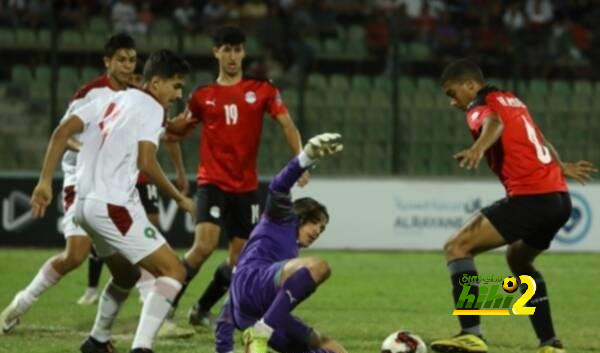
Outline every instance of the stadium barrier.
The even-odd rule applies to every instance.
[[[293,192],[295,197],[311,195],[326,205],[331,217],[326,234],[315,243],[315,247],[335,249],[341,248],[394,250],[398,249],[441,250],[445,241],[472,215],[481,208],[503,197],[504,191],[501,185],[495,180],[462,181],[458,180],[354,179],[318,179],[314,178],[306,189],[296,188]],[[595,215],[600,213],[600,184],[591,184],[584,186],[570,184],[573,207],[572,216],[556,237],[551,246],[551,251],[600,251],[600,225]]]
[[[439,250],[450,235],[477,210],[504,196],[504,190],[496,180],[463,181],[455,180],[353,179],[313,178],[307,187],[293,189],[294,197],[309,196],[314,197],[326,205],[331,216],[327,231],[315,244],[315,248],[329,249],[420,250]],[[63,246],[64,240],[61,231],[62,206],[60,194],[62,181],[56,178],[54,182],[54,198],[45,218],[38,220],[31,219],[29,198],[37,180],[34,176],[0,176],[0,190],[2,221],[0,229],[0,246]],[[551,251],[600,251],[599,225],[594,215],[600,213],[600,184],[590,184],[585,186],[570,185],[573,204],[573,211],[570,219],[560,232],[551,247]],[[192,244],[194,224],[190,216],[179,211],[174,201],[167,199],[160,199],[160,223],[169,242],[176,247],[188,247]],[[262,209],[266,194],[267,183],[261,181],[259,191]],[[221,240],[223,246],[227,238],[223,236]],[[195,188],[192,184],[192,194]]]

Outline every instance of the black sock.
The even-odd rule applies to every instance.
[[[552,320],[548,295],[546,285],[542,275],[537,271],[532,271],[534,272],[526,274],[533,278],[536,284],[536,292],[526,305],[529,306],[536,307],[534,315],[530,315],[528,316],[534,328],[536,335],[542,344],[549,344],[556,339],[555,333]],[[520,289],[524,292],[527,286],[523,284]]]
[[[175,298],[172,305],[173,309],[176,309],[180,300],[187,288],[189,284],[196,275],[197,274],[199,269],[195,269],[190,266],[184,258],[181,261],[186,271],[186,277],[185,281],[182,285],[181,289]]]
[[[455,305],[459,300],[463,291],[463,284],[468,285],[463,279],[464,276],[477,276],[477,273],[474,262],[472,258],[462,258],[451,261],[447,264],[451,279],[453,296]],[[480,321],[480,317],[476,315],[458,315],[458,319],[462,330],[460,331],[477,335],[481,335]],[[468,293],[468,298],[465,302],[464,309],[473,309],[479,293],[478,283],[474,283],[471,287]]]
[[[97,256],[96,250],[92,247],[91,251],[89,255],[88,264],[88,288],[98,288],[100,278],[103,265],[103,260]]]
[[[215,271],[213,278],[197,302],[196,306],[198,311],[207,312],[211,309],[228,290],[231,280],[231,274],[232,270],[228,263],[224,260]]]

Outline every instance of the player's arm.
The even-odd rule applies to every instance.
[[[504,128],[504,125],[499,117],[495,114],[491,114],[486,117],[481,129],[481,132],[479,137],[470,148],[456,153],[453,157],[460,161],[460,166],[469,169],[477,168],[486,150],[492,146],[501,136]]]
[[[156,158],[157,146],[150,141],[140,140],[138,143],[138,157],[137,164],[140,171],[149,178],[152,183],[154,184],[164,193],[175,200],[181,208],[194,215],[195,208],[192,201],[180,192],[177,189],[168,179]]]
[[[336,153],[342,150],[341,136],[338,134],[325,133],[316,136],[310,139],[300,154],[289,162],[272,180],[269,186],[269,192],[265,212],[266,216],[273,222],[284,223],[294,219],[290,190],[303,173],[315,163],[318,158]]]
[[[67,147],[69,138],[75,134],[81,132],[84,127],[83,121],[77,116],[73,115],[62,123],[58,127],[54,129],[47,148],[38,182],[33,192],[31,200],[32,204],[32,213],[34,217],[44,217],[45,210],[51,201],[52,197],[52,177],[64,152]]]
[[[544,135],[540,133],[542,137],[543,143],[548,149],[554,161],[558,163],[561,168],[563,175],[567,177],[571,178],[582,184],[584,184],[592,180],[591,174],[597,172],[597,170],[590,161],[581,160],[576,162],[564,162],[562,161],[558,152],[552,144],[546,139]]]
[[[72,137],[70,137],[67,142],[67,148],[70,150],[77,152],[81,149],[82,144],[76,139]]]
[[[181,149],[180,142],[168,140],[164,142],[176,173],[176,185],[180,192],[187,196],[189,190],[189,186],[185,171]]]
[[[302,148],[302,142],[300,133],[292,119],[288,112],[282,114],[276,115],[276,119],[280,125],[281,128],[287,143],[295,157],[301,152]],[[310,174],[308,170],[306,170],[298,181],[299,186],[303,186],[307,184]]]
[[[180,141],[188,137],[193,130],[198,125],[199,121],[194,118],[189,109],[186,108],[186,110],[167,122],[165,133],[165,141]]]

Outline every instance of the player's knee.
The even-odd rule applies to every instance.
[[[525,260],[515,252],[511,251],[510,247],[506,254],[507,263],[513,274],[517,275],[526,274],[532,272],[533,267],[532,263]]]
[[[327,262],[322,259],[316,258],[311,261],[307,267],[313,278],[317,283],[321,283],[328,279],[331,274],[331,268]]]
[[[468,247],[465,242],[461,241],[460,238],[454,237],[448,239],[444,245],[443,249],[447,259],[451,260],[452,259],[461,258],[469,256],[470,254]]]
[[[68,251],[61,256],[61,258],[64,268],[70,271],[80,266],[87,258],[87,253],[84,252]]]
[[[161,276],[171,277],[172,278],[180,282],[180,283],[184,283],[186,279],[186,271],[184,267],[180,262],[177,262],[172,264],[166,268],[162,271]]]

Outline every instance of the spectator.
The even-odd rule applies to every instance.
[[[390,42],[390,33],[386,13],[382,10],[378,10],[371,15],[366,25],[366,45],[369,51],[375,58],[377,62],[377,66],[384,67]]]
[[[202,12],[202,17],[204,21],[211,25],[217,25],[225,20],[228,16],[228,11],[227,7],[223,1],[219,0],[208,0],[204,6]]]
[[[173,15],[178,26],[188,32],[193,32],[197,30],[199,21],[197,19],[198,14],[192,3],[192,0],[179,0],[178,4],[173,13]]]
[[[255,20],[260,19],[266,17],[268,11],[268,7],[264,0],[246,0],[240,8],[240,17],[246,19],[251,20]]]
[[[149,1],[147,1],[143,3],[142,8],[138,15],[138,18],[141,24],[146,28],[150,28],[155,19],[155,15],[151,7],[151,5]]]
[[[524,28],[526,24],[526,19],[521,7],[520,3],[515,1],[507,6],[503,15],[503,21],[504,25],[509,31],[513,33],[518,32]]]
[[[525,8],[526,13],[530,24],[536,27],[544,26],[548,24],[552,21],[553,17],[553,11],[554,11],[552,3],[550,0],[527,0]]]
[[[114,32],[124,32],[132,34],[145,34],[147,30],[147,26],[144,24],[138,21],[138,15],[136,9],[130,0],[118,0],[113,6],[111,10],[111,18]]]

